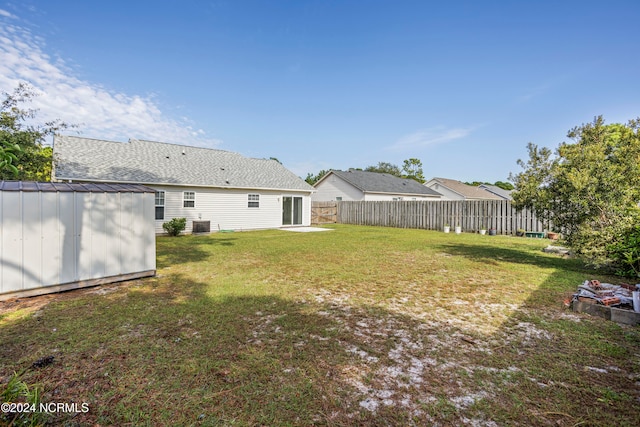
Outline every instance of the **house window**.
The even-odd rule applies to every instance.
[[[336,199],[336,201],[341,201],[344,199],[340,196],[337,196]]]
[[[183,195],[183,207],[187,208],[191,208],[195,207],[195,192],[184,192]]]
[[[248,194],[248,207],[251,208],[259,208],[259,195],[257,194]]]
[[[164,220],[164,216],[165,196],[165,192],[163,191],[158,191],[156,192],[155,193],[155,219],[158,220]]]

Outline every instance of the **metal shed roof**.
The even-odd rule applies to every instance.
[[[91,183],[62,183],[44,182],[22,181],[0,181],[0,191],[44,192],[90,192],[111,193],[130,192],[137,193],[156,192],[152,188],[136,184],[113,184]]]

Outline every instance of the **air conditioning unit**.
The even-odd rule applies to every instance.
[[[192,224],[192,233],[209,233],[210,231],[210,221],[193,221]]]

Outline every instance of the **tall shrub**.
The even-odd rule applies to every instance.
[[[626,262],[624,256],[630,252],[621,248],[639,216],[640,188],[640,119],[632,120],[625,124],[605,124],[602,117],[596,117],[593,122],[572,129],[567,136],[574,141],[560,144],[554,155],[550,149],[529,144],[529,161],[517,160],[524,171],[510,177],[515,184],[514,203],[517,208],[529,208],[534,210],[538,218],[548,221],[561,231],[574,252],[593,265],[617,267]]]
[[[185,230],[186,226],[186,218],[174,218],[167,222],[163,223],[162,228],[171,236],[178,236],[181,232]]]

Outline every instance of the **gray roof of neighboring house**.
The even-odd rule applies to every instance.
[[[463,196],[467,199],[479,199],[502,200],[502,198],[484,189],[466,184],[456,180],[443,178],[433,178],[432,181],[437,181],[441,185]]]
[[[314,191],[311,186],[275,160],[248,158],[236,153],[227,151],[132,139],[126,143],[69,136],[58,136],[54,137],[55,180],[66,180],[195,186],[203,186],[228,188],[271,189]]]
[[[414,180],[401,178],[389,174],[354,170],[345,171],[331,170],[325,177],[332,173],[364,192],[375,193],[404,194],[440,197],[441,194],[421,184]]]
[[[483,184],[478,187],[484,189],[506,200],[512,200],[512,196],[511,195],[512,191],[510,190],[506,190],[494,185],[487,184]]]

